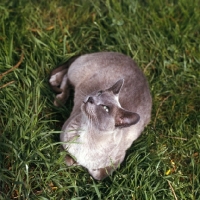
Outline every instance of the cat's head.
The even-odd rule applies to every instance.
[[[85,115],[87,118],[88,122],[90,126],[96,126],[94,127],[101,131],[105,131],[114,130],[115,128],[119,128],[128,127],[135,124],[139,121],[140,117],[137,113],[130,112],[122,108],[119,102],[119,94],[125,80],[121,79],[109,88],[108,89],[95,92],[88,96],[86,98],[83,103],[82,107],[82,111]]]

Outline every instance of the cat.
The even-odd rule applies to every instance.
[[[89,174],[96,180],[101,180],[105,178],[118,168],[124,159],[127,150],[140,135],[144,128],[150,122],[152,103],[152,99],[147,81],[143,73],[133,60],[129,57],[123,54],[115,52],[99,52],[89,54],[81,55],[53,70],[49,81],[54,91],[58,93],[53,104],[56,106],[64,105],[69,95],[70,88],[74,87],[74,105],[70,116],[63,125],[60,139],[63,144],[64,149],[69,153],[65,159],[67,166],[76,165],[80,165],[88,169]]]

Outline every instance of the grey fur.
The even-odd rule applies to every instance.
[[[74,101],[74,106],[70,116],[64,124],[62,128],[62,132],[60,136],[61,141],[66,143],[62,145],[69,153],[73,157],[67,156],[66,159],[67,166],[77,164],[87,168],[90,174],[97,180],[101,180],[113,172],[120,164],[124,159],[126,151],[131,145],[133,141],[137,139],[150,120],[152,103],[151,97],[147,81],[141,70],[137,66],[135,62],[129,57],[119,53],[111,52],[102,52],[83,55],[75,59],[72,63],[63,65],[53,71],[49,81],[55,91],[60,92],[56,97],[54,105],[64,104],[68,97],[70,85],[74,87],[75,92]]]

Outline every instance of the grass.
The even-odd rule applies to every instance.
[[[195,200],[200,198],[200,71],[200,7],[199,1],[191,0],[189,4],[187,0],[173,1],[141,1],[137,0],[75,1],[54,0],[30,1],[23,0],[15,1],[1,0],[0,5],[0,199],[38,199],[43,200],[52,199],[110,199],[153,200],[170,199]],[[141,136],[128,151],[126,160],[114,174],[103,181],[96,181],[91,178],[85,169],[78,167],[66,167],[63,161],[65,153],[60,151],[59,134],[62,125],[70,113],[72,106],[72,98],[67,102],[66,107],[58,108],[53,106],[54,93],[50,90],[48,83],[49,74],[53,68],[74,55],[98,51],[116,51],[124,53],[135,59],[146,75],[150,85],[153,101],[152,120]]]

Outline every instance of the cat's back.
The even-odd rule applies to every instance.
[[[97,80],[101,80],[103,79],[105,83],[110,82],[108,83],[109,85],[111,80],[115,81],[117,79],[132,76],[133,80],[136,75],[139,76],[143,76],[140,70],[135,63],[131,58],[123,54],[115,52],[100,52],[96,53],[86,54],[77,58],[71,65],[68,72],[68,76],[70,80],[70,81],[75,87],[78,85],[82,84],[86,81],[96,80],[93,82],[97,82]]]

